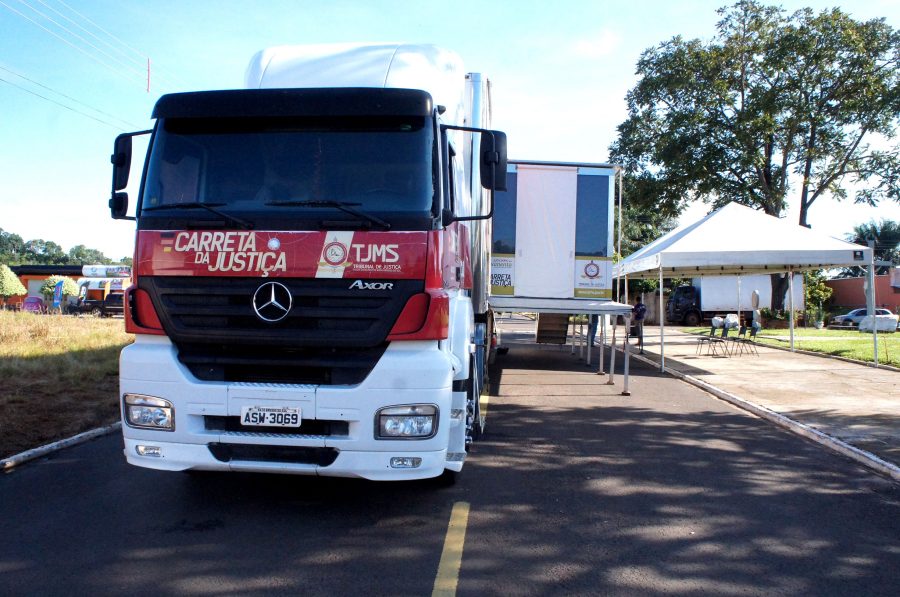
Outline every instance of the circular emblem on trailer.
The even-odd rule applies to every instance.
[[[585,276],[591,279],[597,278],[600,274],[600,267],[595,263],[591,260],[584,268],[584,272]]]
[[[269,239],[267,245],[268,249],[272,251],[277,251],[281,246],[280,239],[272,237],[274,238]]]
[[[292,296],[287,287],[280,283],[276,282],[267,282],[259,287],[255,292],[252,298],[252,304],[255,313],[261,320],[272,323],[280,321],[287,316],[292,306]]]
[[[339,266],[346,261],[347,253],[347,248],[342,244],[334,240],[333,242],[326,244],[323,250],[323,257],[326,263],[332,266]]]

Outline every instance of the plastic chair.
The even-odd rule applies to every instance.
[[[711,335],[708,344],[707,355],[717,355],[720,347],[721,347],[724,355],[728,357],[728,348],[727,344],[728,338],[728,332],[729,328],[723,326],[720,336]]]
[[[746,338],[747,327],[743,325],[739,328],[738,334],[734,337],[731,338],[731,354],[734,355],[736,349],[740,349],[740,354],[744,353],[743,352],[743,345]]]
[[[710,331],[708,336],[702,336],[697,339],[697,345],[696,349],[695,354],[699,354],[702,346],[707,343],[711,342],[714,337],[716,329],[714,326],[711,326]]]
[[[751,325],[750,331],[749,338],[744,338],[741,342],[743,347],[747,347],[748,352],[753,352],[757,356],[759,356],[758,350],[756,346],[755,339],[759,328],[758,324]]]

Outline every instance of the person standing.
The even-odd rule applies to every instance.
[[[594,314],[589,316],[588,335],[588,340],[591,346],[593,346],[595,342],[596,333],[598,325],[598,315]]]
[[[640,294],[635,298],[635,302],[632,311],[632,317],[634,321],[635,333],[638,340],[638,345],[640,349],[640,354],[643,354],[643,325],[646,312],[646,307],[641,300]]]

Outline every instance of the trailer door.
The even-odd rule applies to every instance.
[[[516,227],[515,295],[525,297],[570,298],[573,293],[573,266],[574,262],[577,184],[577,168],[519,164],[518,169],[518,185]]]

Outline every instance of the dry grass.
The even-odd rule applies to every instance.
[[[0,311],[0,458],[96,427],[110,424],[118,420],[118,353],[132,338],[124,332],[123,320],[22,313]]]

